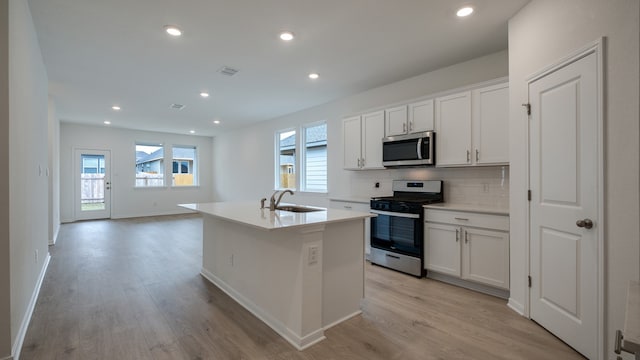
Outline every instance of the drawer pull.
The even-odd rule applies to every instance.
[[[347,209],[352,209],[352,206],[349,206],[345,205],[344,208]]]
[[[400,258],[399,256],[389,255],[391,254],[386,254],[386,256],[392,258],[396,259],[400,259]]]
[[[468,218],[454,217],[455,220],[466,221],[470,220]]]

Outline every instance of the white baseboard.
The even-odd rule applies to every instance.
[[[298,350],[303,350],[325,339],[324,332],[322,328],[302,337],[295,333],[280,321],[274,318],[250,300],[238,292],[222,280],[207,270],[202,267],[201,275],[220,289],[250,312],[266,324]]]
[[[508,301],[507,306],[517,313],[522,316],[525,316],[524,311],[524,306],[510,297]]]
[[[19,360],[21,351],[28,327],[36,304],[43,280],[47,271],[48,267],[51,257],[48,252],[43,265],[29,303],[25,313],[20,327],[18,331],[17,336],[12,348],[12,356],[7,359]]]
[[[361,312],[363,311],[359,310],[355,312],[324,326],[323,328],[325,331],[331,328],[332,327],[337,325],[351,318],[359,315],[363,313]]]
[[[49,240],[49,245],[55,245],[57,241],[58,233],[59,235],[60,224],[57,225],[54,231],[54,233],[52,239]]]

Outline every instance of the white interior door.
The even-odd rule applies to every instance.
[[[599,286],[599,231],[600,222],[599,167],[603,166],[599,148],[601,139],[599,110],[598,55],[593,53],[552,71],[529,84],[529,98],[531,107],[530,126],[530,187],[533,195],[530,204],[530,267],[532,282],[530,297],[530,317],[587,357],[593,359],[598,358]]]
[[[100,150],[76,149],[74,154],[75,172],[74,200],[75,204],[75,214],[76,220],[98,219],[111,218],[111,213],[110,209],[111,191],[110,168],[110,151]]]

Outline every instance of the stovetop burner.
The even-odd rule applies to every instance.
[[[396,180],[393,183],[394,196],[389,196],[372,198],[370,204],[371,209],[375,210],[418,214],[422,212],[422,206],[424,205],[443,202],[442,181],[433,181],[435,180],[423,181]]]

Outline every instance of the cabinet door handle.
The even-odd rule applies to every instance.
[[[467,162],[468,164],[470,161],[470,150],[466,150]]]
[[[413,131],[413,122],[409,122],[409,132]]]
[[[466,221],[470,220],[468,218],[454,217],[455,220]]]
[[[477,149],[476,148],[475,153],[476,162],[479,161],[479,150]]]
[[[468,243],[469,242],[468,235],[468,231],[465,231],[465,243]]]
[[[456,242],[460,241],[459,240],[459,229],[456,228]]]
[[[352,209],[352,206],[345,205],[344,208],[347,209]]]
[[[361,160],[359,157],[357,160],[357,167],[360,168],[361,166]]]
[[[361,167],[364,167],[365,165],[365,160],[363,157],[361,160]]]
[[[407,132],[407,130],[406,123],[403,123],[403,132]]]

